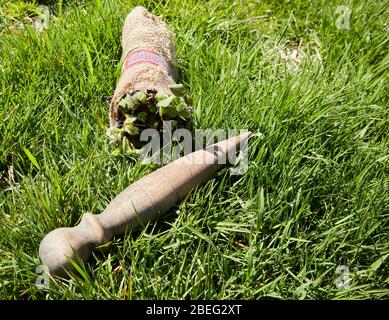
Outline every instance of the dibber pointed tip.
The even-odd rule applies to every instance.
[[[239,142],[243,142],[243,141],[247,140],[252,133],[251,131],[247,131],[243,133],[236,137],[239,139]]]

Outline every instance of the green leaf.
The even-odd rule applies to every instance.
[[[122,152],[120,147],[116,148],[111,152],[112,157],[113,156],[120,156]]]
[[[177,117],[178,114],[176,108],[172,107],[167,107],[169,108],[166,108],[168,116],[172,118]]]
[[[136,149],[132,147],[128,146],[125,151],[125,155],[128,156],[132,157],[137,158],[141,155],[141,151],[143,150],[140,149]]]
[[[109,129],[111,130],[111,131],[115,133],[119,133],[124,131],[123,130],[122,128],[114,127]]]
[[[143,122],[143,123],[147,121],[147,116],[148,116],[146,112],[141,112],[137,115],[137,119],[142,122]]]
[[[124,136],[124,132],[125,132],[123,129],[122,131],[118,133],[118,140],[121,140]]]
[[[183,98],[180,98],[179,102],[177,103],[176,108],[178,112],[182,111],[186,109],[186,104]]]
[[[162,107],[160,108],[159,109],[159,114],[161,117],[168,112],[165,110],[168,108],[164,108]]]
[[[128,111],[136,109],[136,106],[134,102],[128,98],[125,98],[121,100],[118,105],[119,106],[124,110]]]
[[[163,100],[159,101],[157,105],[160,107],[164,108],[168,107],[173,104],[173,103],[176,98],[175,96],[169,96],[169,97]]]
[[[168,96],[162,91],[161,90],[157,91],[157,92],[154,98],[155,98],[156,101],[159,102],[167,98]]]
[[[157,106],[156,106],[153,104],[152,103],[149,107],[149,111],[152,113],[156,113],[158,110]]]
[[[178,110],[177,115],[185,119],[189,119],[191,116],[190,112],[188,110],[184,109],[179,111]]]
[[[131,100],[134,101],[135,105],[138,105],[140,103],[145,103],[147,102],[147,98],[146,94],[140,91],[136,91],[131,97]]]
[[[175,84],[170,86],[169,85],[169,89],[173,92],[172,93],[178,97],[180,97],[184,96],[185,92],[184,87],[182,84]]]
[[[121,140],[123,138],[124,134],[124,129],[122,128],[113,127],[113,128],[108,129],[107,134],[112,140]]]
[[[114,131],[114,129],[113,128],[109,128],[106,133],[109,139],[112,140],[117,140],[118,138],[118,133]]]
[[[137,119],[137,117],[133,117],[133,116],[126,115],[126,119],[124,123],[125,126],[130,125],[128,124],[133,124]]]
[[[176,104],[177,115],[181,117],[186,119],[191,117],[191,115],[188,109],[186,102],[184,98],[180,97],[177,103]]]
[[[126,124],[125,125],[125,131],[129,133],[131,135],[138,135],[139,133],[139,129],[134,125],[130,123]]]

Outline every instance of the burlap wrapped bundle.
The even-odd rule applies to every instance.
[[[113,141],[118,141],[126,137],[129,142],[131,148],[138,148],[140,130],[148,128],[160,129],[164,120],[175,120],[175,124],[181,127],[189,125],[190,112],[182,85],[176,84],[177,74],[175,66],[176,55],[171,33],[160,18],[151,14],[144,7],[135,7],[126,18],[123,30],[122,39],[123,56],[125,57],[123,64],[122,73],[110,105],[110,125],[109,134]]]

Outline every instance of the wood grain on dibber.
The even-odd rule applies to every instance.
[[[96,247],[105,243],[115,236],[140,227],[148,222],[169,211],[174,205],[185,197],[196,187],[209,180],[226,161],[227,156],[239,149],[250,133],[245,133],[238,136],[219,142],[204,149],[196,151],[176,160],[144,177],[128,187],[116,197],[99,216],[85,212],[79,225],[72,228],[60,228],[51,232],[42,240],[39,250],[39,255],[43,264],[47,266],[52,275],[63,275],[68,271],[72,271],[73,267],[68,258],[74,260],[78,257],[86,261]]]

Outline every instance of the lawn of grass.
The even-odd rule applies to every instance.
[[[284,299],[381,299],[389,296],[389,282],[388,87],[388,15],[386,1],[344,1],[351,11],[350,29],[337,29],[337,1],[217,1],[76,1],[38,1],[51,7],[49,28],[38,33],[31,23],[38,2],[0,1],[0,226],[0,299],[256,299],[274,297]],[[57,227],[76,225],[84,212],[98,213],[124,188],[152,170],[150,166],[122,157],[114,157],[105,133],[108,127],[108,103],[119,75],[121,29],[125,17],[132,7],[140,4],[164,18],[176,35],[177,54],[180,60],[180,78],[193,102],[195,128],[246,128],[256,133],[249,141],[249,169],[243,176],[231,177],[227,168],[220,171],[215,178],[193,192],[168,215],[139,232],[115,238],[102,252],[97,251],[81,271],[68,279],[50,281],[49,290],[35,287],[39,243],[46,233]],[[348,288],[337,288],[336,281],[342,275],[336,271],[340,264],[349,267],[351,282]]]

